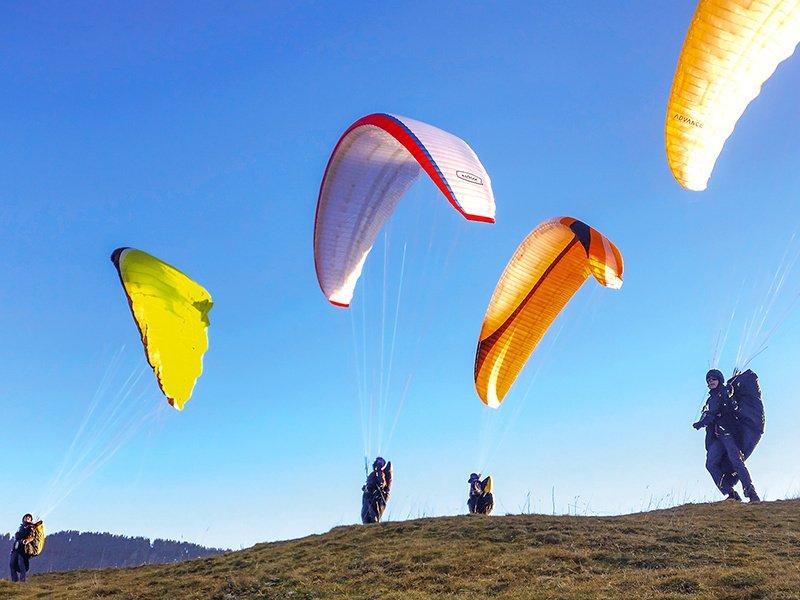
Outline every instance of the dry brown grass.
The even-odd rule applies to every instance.
[[[800,500],[744,505],[725,502],[687,506],[619,517],[556,517],[537,515],[494,517],[467,516],[423,519],[366,526],[338,527],[327,533],[285,542],[262,544],[240,552],[173,565],[38,575],[26,586],[0,585],[0,598],[156,598],[233,600],[243,598],[300,600],[313,598],[400,599],[488,597],[506,599],[668,598],[675,599],[755,600],[765,598],[800,599]]]

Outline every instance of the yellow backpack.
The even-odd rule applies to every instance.
[[[24,545],[24,551],[29,556],[38,556],[43,550],[45,542],[45,530],[43,522],[39,521],[33,525],[32,533],[33,539]]]

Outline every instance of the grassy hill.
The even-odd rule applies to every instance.
[[[35,576],[27,586],[0,585],[1,598],[195,598],[227,600],[242,598],[306,599],[315,598],[412,599],[423,598],[546,598],[573,599],[598,598],[689,598],[744,600],[765,598],[800,599],[800,501],[794,500],[749,505],[725,502],[695,505],[618,517],[579,517],[532,515],[493,517],[467,516],[424,519],[367,526],[338,527],[325,534],[284,542],[261,544],[247,550],[165,566],[75,572]]]

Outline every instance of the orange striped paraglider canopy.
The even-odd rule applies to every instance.
[[[622,284],[623,263],[621,254],[614,244],[598,231],[571,216],[547,220],[534,229],[517,249],[500,278],[489,303],[480,334],[476,355],[474,375],[477,392],[483,403],[497,409],[535,348],[553,321],[591,273],[604,287],[619,289]]]

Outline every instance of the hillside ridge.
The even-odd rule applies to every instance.
[[[0,582],[0,596],[11,598],[198,598],[224,600],[251,598],[290,599],[333,598],[373,599],[467,598],[485,596],[508,599],[677,598],[752,600],[763,598],[800,599],[800,500],[785,500],[751,505],[728,502],[688,505],[620,516],[554,516],[534,514],[486,517],[471,515],[419,519],[364,526],[341,526],[324,533],[286,541],[265,543],[240,551],[168,565],[38,575],[25,587]]]

